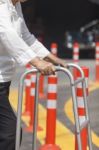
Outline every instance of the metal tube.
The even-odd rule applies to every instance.
[[[39,78],[37,77],[39,77],[37,73],[36,79],[36,83],[35,96],[34,110],[34,120],[33,133],[33,139],[32,150],[36,150],[36,145],[37,131],[37,122],[38,116],[37,118],[38,114],[38,98],[39,100],[38,95],[38,89],[39,85],[38,87],[39,83],[38,80],[39,82]]]
[[[27,74],[33,72],[37,72],[37,69],[33,68],[32,70],[27,71],[21,76],[19,84],[19,87],[18,90],[19,88],[18,93],[18,101],[17,114],[17,118],[16,133],[16,137],[15,150],[19,150],[20,146],[20,139],[21,125],[21,121],[22,107],[23,94],[23,90],[24,80]]]
[[[72,98],[73,102],[74,114],[75,121],[76,127],[77,138],[78,144],[78,149],[81,150],[82,150],[82,146],[80,145],[82,145],[81,141],[80,130],[80,125],[78,113],[77,108],[77,101],[75,88],[73,85],[71,89],[72,89]]]
[[[61,71],[63,72],[68,76],[70,80],[70,84],[72,88],[71,87],[72,93],[73,104],[75,120],[76,126],[77,136],[78,142],[78,146],[79,150],[82,150],[81,141],[80,131],[80,127],[79,118],[77,110],[77,101],[75,88],[75,84],[79,83],[80,82],[85,83],[83,84],[84,96],[85,101],[86,99],[86,89],[85,82],[83,82],[84,80],[84,74],[81,68],[78,66],[74,64],[68,64],[67,66],[68,68],[73,67],[77,68],[80,71],[81,75],[82,78],[79,81],[78,79],[75,83],[72,73],[66,68],[65,68],[58,66],[55,67],[56,71]],[[21,117],[22,107],[23,91],[23,82],[26,75],[33,72],[36,73],[40,72],[36,69],[34,68],[30,70],[25,72],[22,76],[20,80],[19,90],[18,97],[18,112],[17,123],[16,140],[16,149],[14,150],[19,150],[20,142],[20,138],[21,122]],[[33,136],[33,150],[36,150],[36,139],[37,125],[37,121],[38,105],[38,73],[37,75],[36,82],[36,86],[35,95],[36,93],[35,100],[34,117]],[[90,129],[90,125],[88,123],[88,132],[90,136],[88,137],[91,137]],[[92,140],[89,140],[89,144],[90,150],[92,150],[91,141]],[[88,112],[86,109],[87,116],[87,120],[89,120]],[[87,105],[86,100],[85,102],[86,104],[84,105]]]
[[[80,78],[74,81],[74,85],[76,85],[84,80],[84,78]]]
[[[67,68],[69,69],[70,68],[77,68],[75,69],[79,70],[80,74],[81,72],[81,77],[85,78],[84,77],[84,73],[80,66],[79,66],[75,64],[69,63],[71,64],[67,64]]]
[[[88,126],[89,120],[87,120],[81,125],[80,126],[80,131],[87,126]]]
[[[74,84],[74,81],[72,73],[66,68],[60,67],[61,66],[57,66],[55,67],[56,71],[61,71],[65,73],[65,75],[67,75],[69,77],[71,85]]]
[[[20,138],[21,124],[21,120],[22,106],[23,92],[23,80],[20,80],[19,89],[19,90],[18,94],[19,92],[18,97],[18,106],[17,110],[18,108],[17,113],[17,119],[16,132],[16,141],[15,150],[19,150],[20,144]]]
[[[89,120],[88,127],[88,138],[89,146],[89,150],[92,150],[92,145],[91,132],[90,124],[89,115],[88,108],[87,99],[86,88],[86,84],[85,79],[82,83],[83,89],[84,101],[86,112],[86,119]]]

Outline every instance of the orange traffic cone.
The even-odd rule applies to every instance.
[[[79,45],[76,41],[73,45],[73,59],[74,63],[78,65],[79,61]],[[77,69],[75,67],[73,71],[74,76],[74,80],[76,78],[77,74]]]
[[[36,80],[36,74],[35,73],[31,75],[31,83],[30,96],[30,117],[29,126],[25,128],[25,131],[32,132],[33,132],[34,116],[34,110],[35,96],[35,90],[36,84],[35,86]],[[42,129],[39,125],[37,128],[38,131],[41,131]]]
[[[56,136],[56,111],[57,95],[57,90],[56,92],[57,88],[57,77],[56,75],[52,75],[48,77],[48,94],[47,109],[47,116],[46,131],[46,141],[44,145],[39,148],[39,150],[61,150],[60,147],[55,144]]]
[[[96,82],[99,82],[99,42],[96,42]]]

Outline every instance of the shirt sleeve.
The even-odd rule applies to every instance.
[[[32,50],[36,53],[38,57],[42,59],[49,55],[49,53],[50,53],[47,49],[42,43],[37,40],[30,46]]]
[[[28,29],[24,19],[21,6],[20,2],[19,1],[16,5],[16,9],[18,14],[21,19],[21,31],[23,40],[30,46],[35,42],[36,38],[33,34],[30,33],[29,29]]]
[[[23,39],[31,48],[37,55],[39,57],[42,59],[48,55],[49,53],[48,49],[40,42],[36,39],[34,35],[30,33],[26,25],[22,12],[21,4],[19,3],[17,3],[16,8],[18,13],[21,18],[22,22],[22,28],[21,32],[22,30],[22,35]]]
[[[19,36],[15,30],[13,29],[11,21],[11,17],[8,9],[7,3],[3,3],[1,4],[0,5],[0,43],[4,48],[4,49],[8,54],[9,55],[14,58],[16,62],[20,65],[25,65],[30,61],[36,57],[37,57],[36,53],[31,50],[30,46],[27,45],[21,37],[19,37]]]

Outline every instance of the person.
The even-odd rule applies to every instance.
[[[12,77],[16,67],[19,67],[24,66],[28,63],[37,68],[41,73],[41,74],[48,75],[53,74],[55,73],[55,69],[54,65],[61,65],[65,67],[66,66],[65,61],[59,58],[54,56],[36,39],[34,35],[30,33],[25,23],[21,7],[21,2],[24,2],[24,0],[0,0],[0,150],[15,150],[15,144],[16,124],[16,117],[11,106],[9,102],[9,90],[11,83]]]

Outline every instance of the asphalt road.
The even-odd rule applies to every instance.
[[[71,91],[70,87],[69,80],[63,73],[59,73],[58,92],[58,101],[57,117],[60,122],[65,126],[66,126],[66,128],[70,129],[73,134],[74,134],[75,127],[71,120],[65,112],[64,109],[65,104],[66,104],[71,96]],[[97,89],[96,89],[89,93],[88,102],[89,111],[91,127],[92,131],[97,135],[97,138],[99,138],[99,91],[98,87]],[[79,63],[81,66],[85,66],[89,67],[90,71],[89,83],[94,83],[95,79],[95,61],[93,60],[84,60],[79,62]],[[21,150],[31,150],[32,146],[32,134],[25,132],[23,132],[23,140]],[[15,76],[14,76],[11,89],[18,89],[18,83],[21,75],[24,71],[24,68],[20,68],[22,69],[17,69]],[[46,107],[46,101],[41,100],[40,103],[45,109]],[[93,143],[93,150],[98,150],[99,148],[96,144]],[[45,81],[45,87],[44,89],[46,93],[46,87],[47,78]],[[41,146],[40,145],[40,143],[37,139],[37,147]],[[67,61],[68,63],[72,61]],[[23,125],[24,127],[24,122]],[[71,148],[70,150],[72,150]]]

